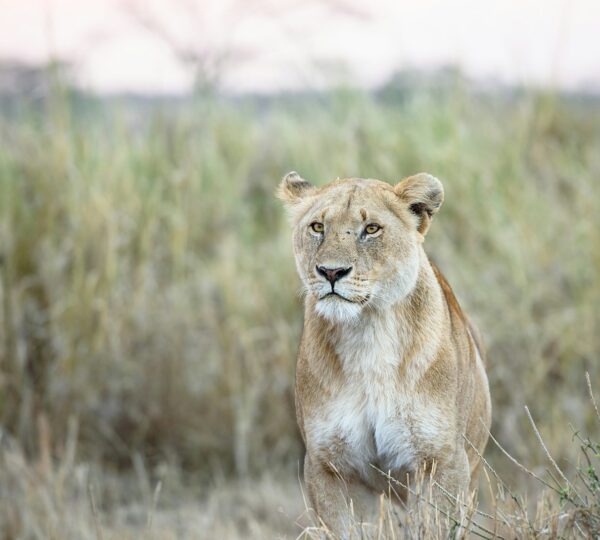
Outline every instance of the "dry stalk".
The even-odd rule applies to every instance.
[[[589,372],[586,372],[586,378],[588,389],[589,394],[595,411],[598,418],[600,421],[600,413],[592,388]]]
[[[498,509],[496,502],[496,497],[492,488],[490,479],[487,474],[486,469],[490,471],[494,476],[499,485],[501,485],[508,493],[511,498],[517,505],[519,509],[526,518],[530,529],[532,529],[531,524],[529,521],[528,515],[521,502],[517,496],[503,480],[492,466],[464,434],[463,437],[465,440],[471,447],[485,466],[484,470],[488,483],[492,500],[494,500],[494,507],[496,513],[500,512],[502,519],[507,526],[509,524],[505,514]]]
[[[548,488],[555,492],[560,494],[559,490],[537,475],[522,464],[517,460],[499,443],[483,423],[482,424],[487,431],[490,438],[503,454],[516,466],[524,472],[534,478]]]
[[[97,540],[103,540],[102,530],[101,528],[99,516],[96,505],[93,491],[93,487],[90,482],[88,485],[88,495],[90,503],[93,519]]]
[[[559,467],[549,452],[533,419],[529,409],[526,405],[525,409],[530,422],[538,440],[548,459],[556,471],[572,492],[581,500],[583,500],[581,496]]]
[[[389,483],[395,483],[405,489],[420,500],[425,500],[429,505],[449,519],[453,521],[459,527],[463,528],[465,527],[446,511],[441,508],[437,505],[412,489],[408,485],[404,484],[383,471],[372,465],[371,465],[374,469],[384,476],[385,476]],[[473,525],[485,533],[493,535],[492,531],[481,525],[473,521]],[[482,538],[488,538],[481,533],[472,529],[470,532]],[[392,488],[396,496],[401,500],[399,494]],[[503,538],[497,536],[495,538]],[[439,488],[439,484],[435,483],[438,486]],[[462,505],[466,504],[461,502]],[[480,511],[474,510],[478,512]]]
[[[156,511],[160,494],[162,487],[162,481],[159,480],[156,485],[154,492],[152,506],[148,515],[147,522],[147,526],[146,528],[148,536],[149,534],[150,536],[152,528],[154,515]]]

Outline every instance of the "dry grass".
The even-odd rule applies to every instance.
[[[295,538],[302,530],[302,523],[308,525],[293,470],[289,468],[274,473],[266,472],[254,479],[220,479],[204,485],[175,466],[163,466],[158,473],[151,474],[143,469],[119,474],[99,465],[58,461],[49,465],[39,461],[29,462],[17,448],[5,449],[0,456],[1,503],[0,508],[0,538],[16,538],[70,540],[120,540],[145,538],[154,540],[197,539]],[[162,479],[152,483],[151,477],[158,474]]]
[[[282,174],[293,168],[318,183],[346,174],[392,180],[425,169],[444,180],[447,200],[428,237],[428,251],[447,275],[463,304],[480,324],[488,346],[496,439],[520,462],[541,478],[548,460],[523,407],[528,405],[542,440],[570,479],[578,475],[569,423],[597,440],[598,428],[583,374],[599,389],[600,315],[600,105],[535,94],[482,96],[461,85],[453,91],[415,93],[388,102],[348,91],[316,99],[276,100],[264,105],[214,99],[141,108],[130,103],[50,101],[42,112],[26,109],[0,120],[0,411],[3,442],[0,490],[0,530],[6,538],[136,538],[146,527],[158,480],[162,482],[150,532],[159,538],[297,537],[301,530],[294,522],[304,512],[295,470],[302,453],[293,415],[292,379],[302,315],[287,226],[272,191]],[[543,486],[491,446],[485,457],[523,504],[540,532],[551,513],[572,503],[557,493],[541,496]],[[494,482],[492,489],[482,484],[482,506],[503,509],[502,490],[509,505],[517,502]]]
[[[336,540],[335,536],[311,512],[307,502],[300,499],[301,485],[291,468],[267,471],[251,479],[216,478],[208,485],[171,464],[164,464],[151,473],[140,455],[135,455],[133,471],[117,474],[104,466],[76,463],[77,430],[73,423],[60,458],[52,458],[47,424],[42,420],[39,425],[38,458],[33,461],[27,459],[14,441],[5,436],[0,454],[0,483],[3,503],[0,507],[0,523],[3,538],[122,539],[226,538],[232,540],[248,538],[295,538],[307,540]],[[600,445],[577,435],[581,453],[576,475],[569,479],[548,453],[549,474],[539,475],[517,462],[509,453],[505,454],[516,468],[536,479],[542,490],[532,503],[509,488],[486,459],[481,484],[485,496],[459,501],[423,475],[408,487],[411,497],[406,505],[393,504],[399,482],[380,472],[389,479],[388,492],[380,497],[380,513],[373,523],[362,523],[354,519],[352,505],[347,509],[352,523],[348,540],[376,539],[380,540],[424,538],[534,538],[538,539],[597,538],[600,531]],[[438,489],[446,496],[447,506],[440,508],[431,497]],[[533,432],[540,436],[533,422]]]

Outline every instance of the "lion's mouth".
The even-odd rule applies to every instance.
[[[346,302],[351,303],[365,304],[370,298],[370,294],[368,294],[364,297],[357,300],[352,300],[340,294],[335,291],[332,291],[320,297],[319,296],[319,301],[325,299],[329,297],[337,297]]]
[[[335,296],[345,301],[350,303],[354,303],[353,301],[345,297],[334,291],[332,291],[320,297],[319,300],[321,300],[326,299],[326,298]]]

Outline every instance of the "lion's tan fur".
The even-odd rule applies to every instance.
[[[357,516],[367,520],[379,493],[388,491],[385,479],[377,469],[389,472],[403,483],[421,467],[431,468],[435,462],[435,481],[454,494],[465,494],[475,486],[478,457],[465,438],[483,453],[491,416],[490,397],[479,338],[440,271],[428,259],[421,246],[432,219],[444,200],[441,182],[427,174],[410,177],[394,187],[378,180],[344,179],[316,189],[293,172],[284,179],[278,192],[288,208],[294,229],[294,250],[298,271],[306,290],[304,326],[298,359],[296,381],[297,420],[306,446],[305,480],[312,505],[322,521],[341,537],[347,535],[349,499]],[[352,267],[350,275],[331,285],[314,270],[317,265]],[[363,227],[371,221],[383,226],[375,236],[365,235]],[[315,220],[324,223],[325,233],[316,235],[309,227]],[[325,294],[330,287],[341,293],[345,299]]]

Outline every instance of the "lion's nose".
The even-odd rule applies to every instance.
[[[316,269],[318,274],[319,274],[326,278],[332,285],[338,280],[347,275],[352,271],[352,267],[342,268],[329,268],[322,266],[317,266]]]

